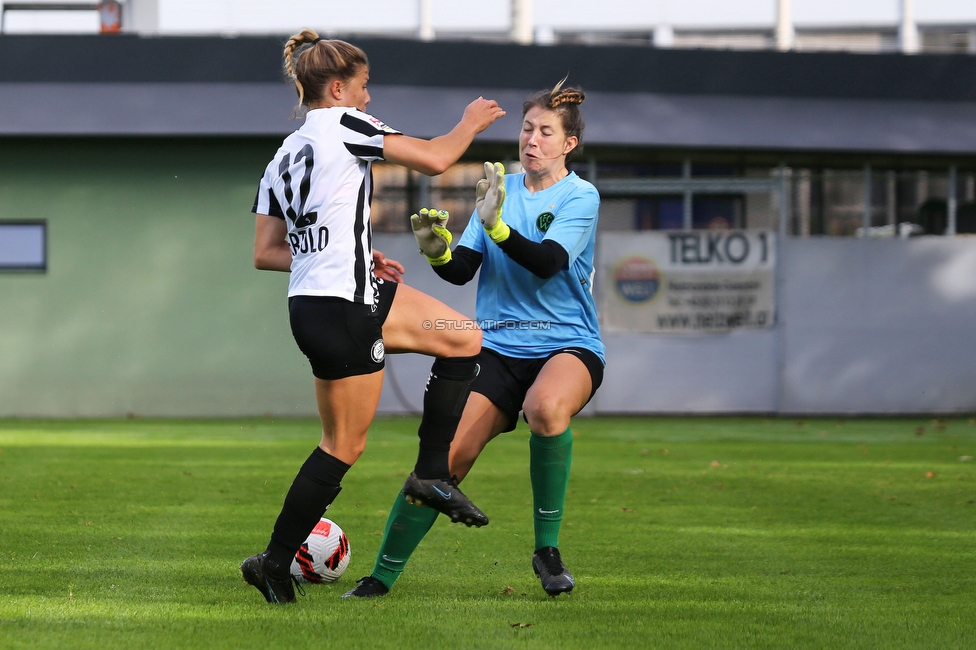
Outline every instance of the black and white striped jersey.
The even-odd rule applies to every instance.
[[[371,246],[370,205],[372,194],[371,162],[383,159],[383,139],[385,135],[400,133],[379,120],[352,107],[333,107],[310,110],[303,125],[285,139],[261,179],[253,212],[285,219],[287,227],[287,240],[292,252],[291,274],[288,295],[334,296],[358,303],[373,304],[376,295]]]

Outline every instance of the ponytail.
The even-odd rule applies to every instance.
[[[321,38],[314,30],[305,29],[289,38],[284,49],[284,67],[287,77],[295,83],[299,99],[299,108],[308,106],[321,100],[329,83],[334,80],[347,81],[356,75],[363,66],[368,67],[368,60],[363,50],[345,41]]]

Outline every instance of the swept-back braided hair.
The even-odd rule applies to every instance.
[[[552,88],[540,91],[530,96],[523,104],[522,117],[526,115],[528,111],[537,106],[546,110],[552,110],[559,116],[565,133],[567,137],[576,136],[578,140],[577,146],[571,151],[570,155],[582,151],[582,137],[585,124],[578,107],[585,100],[585,95],[580,87],[562,87],[567,78],[565,77]]]
[[[337,78],[344,82],[354,77],[363,66],[369,67],[368,60],[365,53],[360,48],[341,40],[321,39],[316,32],[310,29],[305,29],[290,38],[284,47],[284,64],[286,75],[294,81],[299,98],[299,109],[321,100],[329,83]]]

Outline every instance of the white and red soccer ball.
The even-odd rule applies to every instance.
[[[301,582],[312,583],[328,583],[336,581],[345,571],[349,564],[351,555],[349,542],[344,532],[336,523],[323,517],[297,552],[291,566],[291,574]]]

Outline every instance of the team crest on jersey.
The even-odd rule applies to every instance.
[[[555,215],[551,212],[547,211],[538,215],[537,220],[537,226],[540,231],[545,232],[548,230],[555,218]]]
[[[383,131],[387,133],[397,134],[398,132],[384,123],[380,120],[374,117],[369,116],[368,121],[372,124],[378,129]]]
[[[384,360],[385,354],[385,347],[383,339],[377,339],[374,343],[371,348],[371,357],[374,363],[379,363]]]

